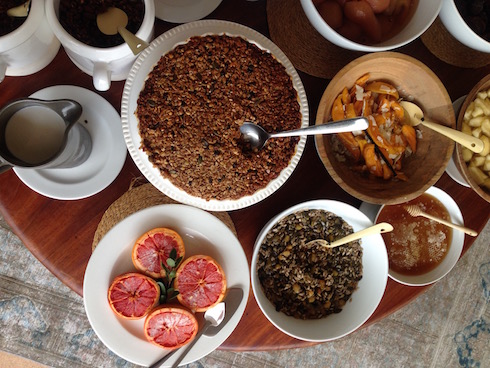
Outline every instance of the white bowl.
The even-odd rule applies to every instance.
[[[441,279],[450,272],[460,258],[464,243],[464,233],[457,230],[453,230],[452,235],[452,241],[449,248],[449,252],[438,266],[432,270],[422,275],[407,275],[401,274],[390,269],[388,274],[390,278],[402,284],[410,286],[424,286],[435,282]],[[447,193],[436,187],[431,187],[425,192],[436,198],[445,206],[449,213],[451,222],[460,225],[464,225],[462,214],[457,204]],[[376,223],[380,212],[384,208],[384,204],[379,210],[375,221]]]
[[[81,42],[69,34],[61,25],[58,18],[58,12],[60,0],[46,0],[46,15],[49,23],[53,31],[60,41],[69,57],[78,68],[93,77],[93,83],[95,88],[100,91],[105,91],[109,89],[112,81],[118,81],[126,79],[131,68],[137,57],[132,52],[128,46],[124,43],[115,47],[101,48],[90,46]],[[142,25],[135,35],[149,43],[153,36],[155,15],[154,0],[144,0],[145,12]]]
[[[60,47],[60,43],[52,31],[45,16],[45,11],[44,0],[33,0],[31,6],[28,16],[22,25],[13,31],[5,35],[0,37],[0,82],[7,76],[20,76],[29,75],[39,71],[48,65],[56,56]]]
[[[321,319],[301,320],[277,311],[274,306],[267,298],[263,292],[258,276],[257,265],[259,249],[266,235],[276,223],[286,216],[295,212],[308,209],[322,209],[333,213],[341,217],[352,226],[354,231],[359,231],[372,225],[371,221],[359,210],[345,203],[329,200],[315,200],[296,205],[282,212],[269,221],[259,234],[255,243],[251,267],[251,279],[254,296],[261,310],[271,323],[281,331],[295,338],[306,341],[320,342],[338,339],[356,330],[370,317],[377,307],[384,293],[388,276],[388,258],[383,238],[379,235],[368,236],[360,241],[363,251],[362,263],[363,267],[363,276],[359,282],[358,287],[340,313],[330,315]]]
[[[475,50],[486,53],[490,53],[490,42],[488,42],[473,31],[464,20],[460,14],[453,0],[443,0],[443,4],[439,15],[441,20],[445,27],[451,34],[454,37],[460,42],[466,46]]]
[[[407,44],[414,40],[427,30],[437,17],[442,6],[443,0],[423,0],[419,1],[416,10],[408,24],[397,34],[393,37],[383,42],[373,45],[365,45],[349,40],[341,35],[328,25],[318,12],[312,0],[301,0],[301,3],[307,17],[313,26],[321,35],[334,44],[343,48],[358,51],[371,52],[391,50]]]

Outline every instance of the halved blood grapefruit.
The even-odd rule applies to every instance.
[[[160,296],[160,288],[156,281],[149,277],[140,273],[130,272],[118,276],[114,279],[108,290],[108,299],[110,306],[115,313],[121,317],[128,319],[138,319],[143,317],[148,314],[151,309],[158,303]]]
[[[199,312],[203,312],[222,301],[226,292],[226,278],[222,268],[212,257],[205,255],[195,255],[186,259],[177,270],[174,286],[180,292],[177,296],[179,302],[193,311]]]
[[[192,313],[183,308],[172,306],[160,306],[150,313],[145,320],[144,331],[146,338],[152,343],[158,346],[168,349],[176,349],[192,341],[196,335],[198,330],[198,322]]]
[[[184,257],[185,253],[184,243],[180,235],[173,230],[166,228],[156,228],[147,232],[138,239],[133,247],[132,254],[132,260],[135,267],[140,271],[154,278],[165,278],[166,272],[162,266],[162,262],[165,265],[172,249],[176,249],[177,257]]]

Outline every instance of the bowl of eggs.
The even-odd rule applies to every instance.
[[[443,5],[439,14],[441,21],[450,34],[456,39],[464,45],[475,50],[486,53],[490,53],[490,26],[487,25],[490,14],[490,6],[485,1],[463,0],[444,0]]]
[[[389,277],[398,282],[410,286],[424,286],[438,281],[450,272],[460,258],[464,243],[465,232],[454,229],[422,216],[412,216],[407,210],[407,206],[415,207],[428,214],[459,225],[463,225],[463,219],[460,209],[452,198],[439,188],[431,187],[425,193],[403,204],[381,206],[375,220],[376,223],[389,222],[394,228],[392,232],[382,234],[387,250],[389,262]]]
[[[346,49],[367,52],[384,51],[394,49],[405,45],[414,40],[427,30],[439,14],[443,0],[420,1],[414,0],[363,0],[359,1],[339,0],[301,0],[301,4],[308,19],[315,29],[326,39],[336,45]]]
[[[457,121],[457,129],[467,134],[481,139],[483,143],[483,151],[476,153],[458,144],[456,145],[455,164],[465,180],[476,193],[488,202],[490,202],[490,75],[487,75],[475,85],[465,98],[460,110]]]
[[[315,136],[317,151],[327,171],[337,184],[354,197],[373,204],[392,204],[403,203],[420,195],[435,183],[444,172],[454,150],[454,142],[438,133],[421,125],[413,127],[406,123],[404,110],[401,105],[401,101],[411,101],[420,107],[425,117],[451,128],[456,128],[454,110],[449,96],[443,84],[431,70],[418,60],[403,54],[392,52],[380,52],[365,55],[353,61],[340,70],[327,86],[319,105],[316,120],[316,125],[327,124],[332,121],[363,115],[369,118],[369,128],[364,131],[319,136]]]

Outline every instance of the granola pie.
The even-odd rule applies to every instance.
[[[240,126],[246,121],[257,123],[270,132],[300,128],[301,124],[300,106],[297,92],[286,69],[273,55],[240,37],[222,35],[194,36],[161,57],[150,73],[138,98],[136,114],[142,143],[141,147],[147,154],[151,163],[158,169],[163,177],[190,195],[208,200],[234,200],[250,195],[265,187],[287,167],[295,153],[299,139],[295,137],[270,140],[261,151],[252,151],[240,139]]]
[[[362,248],[359,240],[333,248],[325,248],[312,240],[323,239],[331,242],[353,232],[353,228],[339,216],[327,211],[316,209],[299,211],[283,218],[269,231],[260,247],[257,266],[259,280],[265,295],[274,305],[276,310],[299,319],[318,319],[341,311],[355,290],[362,277]]]

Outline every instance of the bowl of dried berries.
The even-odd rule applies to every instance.
[[[374,235],[333,248],[327,248],[312,240],[322,239],[331,242],[353,232],[361,230],[372,225],[371,221],[359,210],[345,203],[329,200],[314,200],[296,205],[282,212],[268,222],[258,236],[254,248],[251,271],[253,293],[260,308],[269,321],[281,331],[299,340],[320,342],[334,340],[352,332],[361,326],[371,315],[378,305],[384,293],[388,275],[388,259],[382,235]]]
[[[93,77],[93,83],[96,90],[104,91],[109,89],[112,81],[118,81],[126,79],[131,68],[137,56],[132,51],[119,34],[111,35],[105,35],[97,27],[97,15],[104,12],[111,7],[118,7],[128,15],[127,29],[143,40],[149,42],[153,37],[155,13],[154,1],[150,0],[141,0],[137,1],[127,0],[116,1],[112,0],[103,2],[95,0],[78,1],[72,0],[46,0],[46,16],[51,27],[56,36],[60,41],[69,57],[79,69]]]
[[[478,51],[490,54],[490,2],[483,0],[444,0],[439,16],[442,22],[451,35],[464,45]]]

